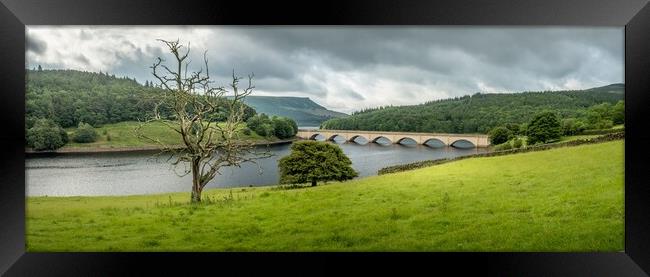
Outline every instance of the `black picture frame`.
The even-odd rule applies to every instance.
[[[430,274],[451,270],[462,273],[474,272],[483,275],[521,276],[647,276],[650,272],[650,185],[647,178],[650,164],[648,145],[650,138],[646,130],[650,104],[650,5],[647,0],[579,0],[575,1],[557,0],[536,1],[530,0],[475,1],[469,0],[436,2],[420,0],[398,2],[385,0],[297,2],[185,1],[160,0],[156,1],[135,0],[93,1],[62,0],[58,1],[16,0],[0,0],[0,79],[2,126],[0,133],[2,158],[0,169],[0,272],[10,276],[136,275],[158,273],[168,275],[175,270],[181,270],[184,276],[202,270],[215,274],[280,271],[284,273],[305,274],[326,272],[350,273],[339,269],[343,266],[354,266],[366,273],[374,271],[383,273],[417,271]],[[24,143],[25,25],[80,25],[94,25],[317,25],[551,25],[574,26],[625,26],[625,83],[626,123],[625,159],[625,252],[601,253],[470,253],[161,253],[25,253],[25,184]],[[298,270],[299,266],[307,266],[307,271]]]

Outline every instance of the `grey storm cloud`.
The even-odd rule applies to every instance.
[[[364,96],[360,94],[350,90],[350,91],[347,92],[347,93],[350,97],[355,99],[358,100],[365,100],[365,97]]]
[[[84,54],[80,54],[76,56],[75,59],[80,62],[84,64],[89,64],[90,62],[90,61]]]
[[[32,52],[38,54],[43,54],[47,48],[47,43],[44,41],[36,37],[28,37],[27,39],[26,37],[27,43],[26,42],[28,52]]]
[[[44,64],[54,67],[109,71],[118,75],[134,77],[139,81],[152,80],[150,67],[157,56],[168,57],[158,38],[191,42],[191,64],[198,68],[203,62],[203,51],[207,49],[210,71],[218,83],[227,84],[234,69],[238,75],[255,74],[255,85],[261,95],[306,96],[329,108],[349,112],[360,108],[382,105],[418,104],[426,101],[481,92],[510,92],[557,89],[579,89],[622,82],[624,62],[623,29],[608,27],[424,27],[195,27],[104,27],[82,26],[73,28],[39,26],[28,29],[28,65]]]

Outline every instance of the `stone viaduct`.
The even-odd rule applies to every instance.
[[[350,142],[354,141],[358,137],[362,137],[369,142],[375,142],[382,137],[394,143],[401,143],[404,139],[408,138],[414,141],[418,144],[425,144],[432,140],[436,140],[446,146],[454,146],[455,142],[464,141],[468,142],[477,147],[485,147],[489,146],[488,135],[480,134],[456,134],[434,133],[399,132],[369,131],[347,130],[327,130],[323,129],[307,130],[299,129],[296,135],[298,138],[313,140],[319,135],[323,136],[327,140],[333,140],[338,136]]]

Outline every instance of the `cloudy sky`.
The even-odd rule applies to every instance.
[[[344,112],[382,105],[403,105],[482,92],[486,93],[568,89],[580,89],[624,82],[624,28],[506,27],[206,27],[201,26],[171,27],[160,26],[140,27],[112,26],[27,26],[27,67],[32,68],[40,65],[46,69],[72,69],[109,72],[118,76],[134,77],[141,83],[153,79],[150,67],[158,56],[169,58],[163,44],[155,39],[176,40],[191,44],[191,58],[196,69],[201,65],[203,52],[207,50],[211,75],[218,84],[226,85],[233,69],[239,75],[255,74],[255,95],[290,96],[308,97],[327,108]]]

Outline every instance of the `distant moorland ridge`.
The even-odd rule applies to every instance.
[[[284,97],[262,96],[249,96],[245,98],[244,102],[253,108],[259,113],[264,113],[270,115],[275,115],[289,117],[295,120],[300,126],[318,126],[323,122],[329,119],[347,116],[347,114],[329,110],[322,106],[314,102],[309,97]]]

